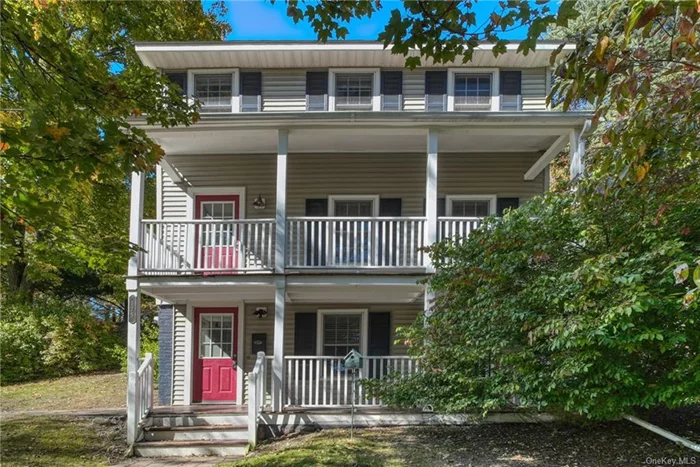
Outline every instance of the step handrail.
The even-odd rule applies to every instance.
[[[265,402],[266,364],[267,360],[264,352],[258,352],[256,361],[253,369],[248,375],[248,436],[250,449],[254,449],[257,443],[258,426],[260,414],[264,406]]]

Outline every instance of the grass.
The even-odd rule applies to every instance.
[[[0,386],[0,409],[3,413],[23,411],[80,410],[102,408],[116,408],[125,407],[126,391],[126,373],[100,373],[95,374],[65,377],[61,378]]]
[[[0,435],[0,458],[3,466],[34,466],[38,467],[87,466],[107,465],[124,456],[124,422],[113,419],[93,419],[65,417],[21,417],[9,418],[2,419],[2,429]]]
[[[578,465],[607,467],[611,465],[642,465],[652,459],[674,458],[696,463],[700,458],[697,453],[680,447],[654,434],[628,422],[620,421],[579,425],[569,425],[562,423],[474,425],[457,427],[403,427],[362,429],[356,430],[354,439],[349,440],[349,430],[327,430],[307,435],[293,435],[288,438],[261,444],[252,455],[234,464],[220,464],[219,467],[336,466],[398,467],[421,466],[431,467],[460,465],[467,466],[533,466]]]

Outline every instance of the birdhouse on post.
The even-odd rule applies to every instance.
[[[346,370],[354,369],[358,369],[362,368],[363,360],[362,355],[357,351],[353,349],[343,358],[343,365]]]

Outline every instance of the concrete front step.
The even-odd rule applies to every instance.
[[[211,426],[220,426],[224,425],[233,426],[247,426],[248,420],[246,415],[240,414],[222,414],[197,413],[193,414],[173,414],[153,415],[151,426],[178,427]]]
[[[201,456],[217,456],[221,457],[238,456],[243,457],[246,453],[248,445],[247,441],[239,440],[213,440],[209,441],[149,441],[136,443],[134,446],[134,455],[141,457],[178,457]]]
[[[195,441],[218,440],[247,440],[248,436],[248,430],[247,426],[243,425],[234,426],[230,425],[203,425],[199,426],[152,426],[145,429],[144,436],[144,441]]]

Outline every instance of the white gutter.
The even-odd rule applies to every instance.
[[[678,444],[680,444],[688,448],[697,452],[700,452],[700,444],[691,441],[645,421],[633,416],[625,415],[623,418],[655,433]]]

